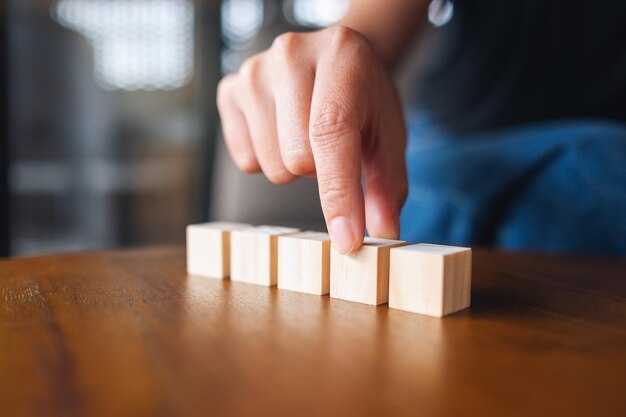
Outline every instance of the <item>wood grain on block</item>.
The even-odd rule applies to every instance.
[[[366,237],[363,246],[357,252],[346,255],[342,255],[332,247],[331,252],[330,296],[334,298],[374,305],[382,304],[388,301],[389,267],[389,256],[391,248],[406,245],[403,241],[380,239]]]
[[[280,236],[278,240],[278,288],[299,292],[319,295],[328,294],[330,283],[330,250],[331,242],[328,233],[312,232],[303,232],[290,235]]]
[[[391,250],[389,307],[407,311],[438,317],[442,317],[468,307],[470,303],[471,283],[471,261],[472,257],[470,248],[425,244],[417,244]]]
[[[230,231],[252,227],[248,224],[220,222],[213,222],[211,223],[197,224],[187,226],[186,234],[187,244],[187,271],[189,274],[216,278],[224,278],[229,276],[230,272]]]
[[[277,285],[277,257],[278,253],[277,242],[279,236],[291,234],[299,232],[299,229],[265,225],[261,226],[233,231],[231,235],[231,280],[269,286]]]

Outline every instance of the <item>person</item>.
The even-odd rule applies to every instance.
[[[455,0],[451,22],[436,30],[436,48],[419,82],[417,103],[404,109],[390,74],[427,20],[428,0],[354,0],[345,18],[335,25],[312,33],[288,33],[278,36],[269,49],[245,61],[237,73],[228,75],[219,84],[217,99],[225,142],[238,168],[250,173],[262,170],[269,180],[279,185],[303,176],[317,179],[323,212],[334,247],[343,254],[360,248],[366,231],[372,236],[394,239],[401,235],[404,240],[523,249],[626,254],[626,46],[626,2],[604,0],[597,2],[524,0],[512,3],[493,0]]]

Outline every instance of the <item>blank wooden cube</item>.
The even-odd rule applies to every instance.
[[[330,250],[331,242],[328,233],[310,232],[303,232],[290,235],[280,236],[278,240],[278,288],[299,292],[319,295],[328,294],[330,283]]]
[[[187,271],[189,274],[223,279],[229,276],[230,272],[230,233],[234,230],[251,227],[250,225],[241,223],[211,222],[213,223],[197,224],[187,226],[186,234],[187,240]]]
[[[342,255],[332,247],[331,251],[330,297],[373,305],[383,304],[388,301],[389,267],[389,259],[390,249],[407,244],[402,241],[372,238],[366,237],[363,246],[357,252],[346,255]]]
[[[297,233],[299,229],[265,225],[256,227],[233,231],[231,235],[231,280],[267,286],[273,286],[277,284],[277,254],[278,256],[277,244],[278,236]]]
[[[417,244],[391,250],[389,307],[436,317],[442,317],[468,307],[470,303],[471,281],[471,249],[467,248],[426,244]]]

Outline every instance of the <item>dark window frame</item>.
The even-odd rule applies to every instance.
[[[8,71],[7,67],[8,57],[8,27],[7,6],[5,1],[0,1],[0,257],[10,256],[10,200],[9,177],[9,159],[8,114]]]
[[[197,223],[213,219],[210,209],[214,191],[212,186],[214,181],[216,157],[216,144],[219,137],[220,124],[216,101],[217,87],[221,77],[221,59],[216,59],[221,53],[224,45],[221,34],[221,0],[213,0],[211,1],[196,1],[198,12],[200,46],[203,52],[199,54],[201,60],[199,64],[200,74],[202,80],[199,90],[199,111],[204,117],[205,134],[200,143],[196,163],[199,168],[195,192],[199,197],[196,211],[193,215],[193,221]],[[215,51],[216,56],[206,52]]]

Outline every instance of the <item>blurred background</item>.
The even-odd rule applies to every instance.
[[[0,4],[2,27],[0,54],[0,256],[14,256],[89,249],[184,242],[185,224],[217,219],[296,226],[308,229],[324,229],[315,181],[303,180],[281,187],[270,184],[262,175],[242,175],[235,169],[220,140],[215,98],[216,86],[223,74],[236,70],[246,58],[268,47],[275,36],[290,30],[312,30],[338,21],[349,8],[349,0],[3,0]]]

